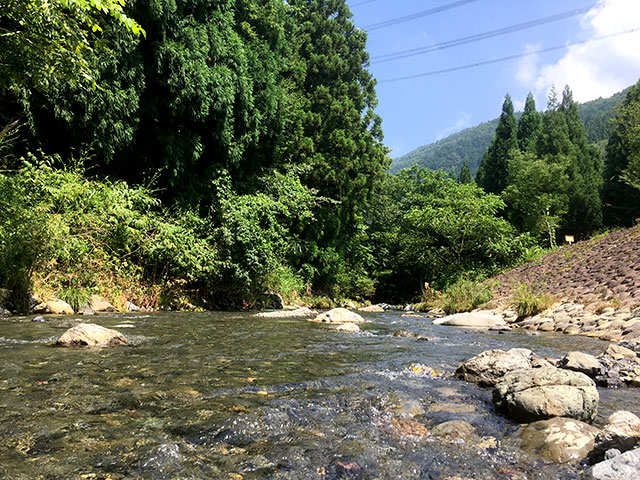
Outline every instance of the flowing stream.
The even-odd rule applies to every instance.
[[[573,349],[596,354],[607,348],[604,342],[584,337],[548,334],[533,337],[524,332],[486,333],[435,325],[427,318],[402,317],[400,313],[366,314],[368,321],[358,334],[335,332],[329,327],[296,319],[261,319],[247,313],[206,312],[100,316],[82,319],[121,331],[131,339],[135,346],[107,349],[53,347],[56,338],[79,320],[53,317],[45,323],[32,323],[30,317],[15,317],[1,321],[0,340],[0,478],[13,479],[322,479],[577,479],[585,466],[553,464],[519,449],[516,425],[492,411],[491,392],[451,377],[460,362],[490,348],[527,347],[538,354],[556,358]],[[602,390],[597,425],[616,409],[640,412],[632,390]],[[429,433],[437,423],[463,419],[477,431],[470,441],[446,439]],[[437,338],[427,341],[391,336],[398,328]],[[411,368],[419,363],[430,368]]]

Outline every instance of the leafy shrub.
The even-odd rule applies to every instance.
[[[538,314],[550,307],[553,303],[553,298],[547,294],[538,292],[528,285],[520,283],[516,289],[514,294],[511,299],[510,304],[516,311],[520,319]]]

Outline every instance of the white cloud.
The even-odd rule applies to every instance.
[[[577,101],[582,102],[610,95],[623,89],[637,81],[640,74],[640,31],[569,47],[565,55],[554,64],[537,66],[536,56],[529,57],[529,62],[521,62],[515,75],[517,79],[528,85],[533,85],[537,93],[546,92],[553,84],[560,91],[566,83],[570,86]],[[635,28],[640,27],[640,0],[600,0],[597,5],[582,18],[581,25],[585,32],[585,41]]]
[[[458,118],[455,123],[443,129],[437,133],[436,137],[436,141],[461,130],[468,127],[472,126],[472,117],[470,113],[464,111]]]
[[[532,45],[528,43],[525,47],[525,54],[532,54],[519,59],[518,68],[515,76],[517,80],[526,85],[530,85],[534,83],[538,74],[538,64],[539,56],[531,53],[541,49],[541,44]]]

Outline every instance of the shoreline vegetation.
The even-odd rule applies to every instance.
[[[488,305],[496,288],[501,304],[507,304],[499,274],[519,265],[532,265],[548,250],[559,259],[579,250],[588,238],[618,228],[630,228],[640,216],[640,82],[629,88],[610,125],[610,137],[591,144],[570,88],[550,91],[545,111],[538,111],[532,94],[517,118],[510,95],[506,95],[493,140],[485,153],[475,180],[468,165],[457,175],[416,167],[389,174],[390,160],[376,106],[375,80],[370,73],[366,32],[355,27],[345,1],[224,0],[206,5],[186,0],[158,17],[154,2],[105,3],[106,12],[81,2],[53,2],[38,10],[21,0],[2,13],[9,34],[2,37],[0,80],[0,305],[13,312],[27,312],[48,299],[60,299],[75,313],[96,297],[107,299],[115,310],[153,310],[244,309],[304,305],[314,308],[413,303],[415,309],[457,313]],[[559,278],[550,267],[532,281],[513,279],[518,316],[535,315],[559,299],[535,282]],[[635,302],[635,281],[608,286],[618,271],[590,269],[579,280],[588,284],[574,301],[596,302],[600,283],[613,290],[604,301]],[[557,249],[566,235],[574,236],[578,244]],[[41,48],[23,53],[37,39]],[[60,24],[78,34],[64,36]]]

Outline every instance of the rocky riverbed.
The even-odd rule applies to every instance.
[[[298,318],[261,318],[241,313],[155,314],[93,316],[90,322],[122,332],[132,345],[107,348],[53,346],[59,336],[80,322],[71,317],[46,317],[46,322],[33,322],[31,317],[4,318],[0,348],[0,477],[16,479],[51,478],[106,478],[353,479],[577,479],[587,471],[587,461],[559,463],[550,460],[540,448],[525,448],[520,439],[521,425],[507,415],[496,413],[491,389],[455,377],[455,371],[464,362],[485,350],[527,348],[541,358],[560,360],[571,350],[597,357],[608,349],[609,343],[593,338],[548,332],[533,336],[524,331],[479,331],[435,325],[426,317],[402,317],[400,313],[363,313],[358,333],[337,331],[335,325]],[[622,410],[640,414],[633,390],[597,387],[600,402],[591,426],[604,432],[612,414]]]

